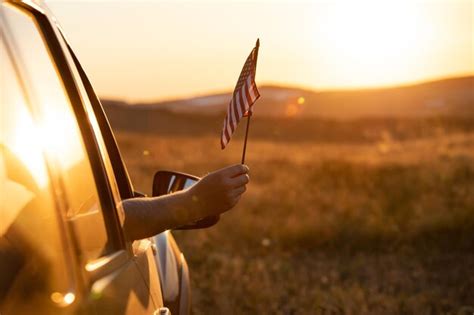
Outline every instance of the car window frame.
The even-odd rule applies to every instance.
[[[106,226],[107,234],[110,240],[113,250],[109,255],[113,255],[118,251],[127,249],[127,245],[125,239],[118,215],[116,210],[118,206],[115,202],[111,186],[97,140],[96,135],[91,124],[80,92],[78,87],[66,54],[67,49],[65,49],[60,37],[55,29],[56,26],[42,9],[33,4],[22,2],[13,2],[7,1],[7,2],[28,12],[31,14],[37,25],[39,33],[44,37],[45,45],[49,51],[53,64],[58,68],[58,75],[64,87],[65,93],[69,100],[75,117],[79,127],[81,137],[84,144],[93,174],[101,208]]]
[[[100,128],[102,138],[103,138],[112,166],[115,179],[119,189],[121,200],[136,197],[138,193],[135,191],[127,169],[118,146],[116,139],[102,104],[99,98],[95,92],[91,83],[86,73],[63,33],[62,29],[59,26],[59,30],[66,44],[75,64],[93,109]]]

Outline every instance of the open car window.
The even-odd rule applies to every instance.
[[[71,47],[67,44],[70,53],[74,61],[74,63],[80,76],[80,79],[84,87],[100,128],[101,135],[104,141],[116,180],[121,199],[126,199],[135,197],[135,193],[131,182],[129,174],[123,160],[114,135],[112,131],[104,110],[97,95],[94,90],[90,81],[81,65]],[[66,43],[67,42],[63,34],[61,34]]]

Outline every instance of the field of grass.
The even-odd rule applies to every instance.
[[[188,261],[191,273],[194,314],[474,314],[474,140],[474,118],[462,128],[454,121],[447,125],[399,119],[394,123],[375,119],[361,123],[338,122],[330,123],[313,120],[294,122],[280,122],[303,130],[317,128],[319,135],[302,132],[296,137],[280,137],[285,131],[256,118],[252,123],[246,162],[251,168],[251,182],[239,205],[222,216],[218,224],[209,229],[173,232]],[[169,169],[200,175],[240,161],[242,142],[241,132],[224,152],[219,149],[219,131],[186,134],[182,132],[133,133],[117,130],[116,135],[136,188],[150,194],[152,177],[156,170]],[[268,130],[277,130],[274,138],[260,136]],[[396,132],[396,130],[415,130],[423,125],[423,132]],[[185,124],[169,128],[185,129]]]

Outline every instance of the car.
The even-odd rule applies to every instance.
[[[150,238],[138,240],[128,239],[123,229],[124,223],[122,200],[145,196],[134,189],[107,118],[87,76],[54,16],[43,3],[36,1],[12,1],[0,0],[0,76],[0,315],[16,314],[189,314],[191,306],[189,273],[186,261],[170,230]],[[154,174],[153,195],[158,196],[192,186],[200,178],[177,172],[161,171]],[[220,219],[217,215],[179,228],[186,229],[206,228],[213,225]]]

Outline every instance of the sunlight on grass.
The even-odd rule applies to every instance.
[[[255,117],[253,134],[247,152],[247,162],[250,167],[251,182],[246,193],[237,208],[225,214],[216,226],[203,230],[174,232],[190,264],[193,289],[193,305],[195,314],[219,313],[224,314],[351,314],[450,313],[472,308],[474,279],[465,276],[474,268],[473,240],[474,216],[474,133],[444,126],[442,134],[409,127],[410,132],[400,132],[409,121],[399,120],[395,130],[387,124],[381,129],[377,120],[364,124],[364,128],[344,123],[354,129],[345,132],[338,122],[324,126],[325,141],[312,139],[313,135],[300,136],[297,141],[281,140],[278,132],[271,140],[258,137],[272,129]],[[133,180],[139,190],[150,192],[153,172],[160,169],[172,169],[202,176],[211,170],[239,162],[243,140],[237,135],[225,151],[219,149],[216,137],[207,135],[181,136],[124,133],[120,131],[118,138]],[[304,130],[306,124],[322,124],[317,121],[300,121],[297,128]],[[143,156],[141,147],[146,147],[150,155]],[[273,120],[274,124],[283,124],[283,120]]]

